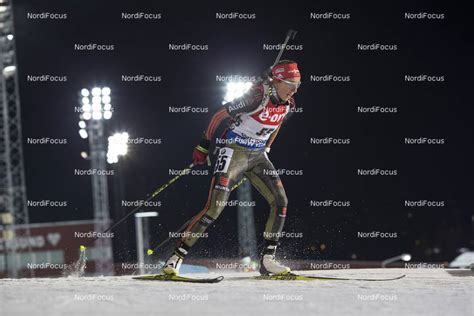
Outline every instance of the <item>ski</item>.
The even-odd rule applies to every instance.
[[[309,281],[322,280],[320,281],[329,280],[352,281],[389,281],[398,280],[405,277],[407,275],[402,275],[392,278],[354,278],[334,277],[314,276],[310,276],[300,275],[291,273],[284,275],[266,275],[256,276],[252,279],[261,280],[277,280],[294,281],[292,280],[301,281]]]
[[[194,278],[171,275],[157,274],[155,275],[147,275],[135,277],[133,277],[133,279],[140,280],[159,281],[176,282],[199,283],[217,283],[223,280],[224,278],[225,277],[221,276],[214,278]]]

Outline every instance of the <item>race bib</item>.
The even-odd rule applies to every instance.
[[[219,155],[216,161],[214,172],[214,174],[218,172],[225,173],[226,173],[230,164],[231,159],[233,155],[234,150],[230,148],[224,147],[226,148],[221,148],[219,151]]]

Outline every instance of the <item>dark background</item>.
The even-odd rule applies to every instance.
[[[472,15],[466,8],[444,2],[410,1],[404,3],[362,2],[292,1],[230,4],[205,2],[171,1],[27,1],[15,0],[14,5],[28,200],[68,200],[67,208],[29,208],[31,222],[92,219],[91,183],[88,177],[73,176],[74,169],[88,169],[90,164],[78,155],[89,146],[78,134],[78,114],[74,112],[80,88],[97,86],[111,86],[114,115],[108,126],[109,133],[125,130],[133,137],[162,138],[163,144],[154,146],[138,145],[131,147],[129,155],[121,163],[126,200],[141,199],[169,179],[168,168],[180,169],[190,163],[191,153],[212,114],[170,114],[168,106],[209,107],[211,112],[217,110],[223,97],[225,84],[215,81],[216,75],[258,75],[273,62],[277,52],[262,50],[263,43],[280,44],[289,27],[299,31],[293,44],[305,46],[303,50],[285,52],[283,57],[296,60],[301,68],[303,84],[296,96],[297,105],[304,108],[287,122],[274,143],[270,157],[277,168],[303,169],[304,176],[282,176],[290,203],[285,232],[303,232],[304,239],[283,239],[282,252],[289,258],[378,260],[405,252],[411,253],[415,261],[452,260],[460,247],[472,247],[472,146],[473,142],[472,123]],[[210,177],[183,177],[161,195],[160,217],[151,221],[152,243],[159,242],[202,208],[207,196]],[[197,256],[236,256],[238,252],[236,208],[229,207],[192,251]],[[121,225],[115,241],[115,253],[118,260],[134,260],[134,219]],[[257,236],[261,236],[268,212],[265,202],[255,192]],[[349,146],[310,145],[309,137],[338,137],[352,139]],[[406,83],[404,74],[445,75],[444,83]],[[356,49],[358,43],[398,44],[396,52],[363,52]],[[133,83],[120,81],[123,74],[161,75],[161,83]],[[357,113],[357,106],[396,106],[399,113],[391,115]],[[67,138],[68,145],[26,145],[26,137],[46,137]],[[34,83],[26,81],[26,75],[67,75],[67,83]],[[350,75],[350,83],[310,83],[310,75]],[[309,206],[310,200],[351,200],[350,208],[318,208]],[[443,200],[447,206],[440,208],[408,208],[402,203],[406,200]],[[215,12],[257,13],[257,20],[215,20]],[[404,137],[445,138],[446,145],[403,145]],[[356,176],[357,169],[398,169],[398,175],[393,177]],[[162,13],[162,20],[121,20],[121,12]],[[351,13],[351,20],[310,20],[310,12]],[[208,44],[209,50],[205,52],[168,50],[168,43]],[[405,20],[404,12],[445,13],[445,20]],[[397,232],[398,238],[392,240],[356,238],[359,231]],[[46,12],[67,13],[67,20],[27,20],[26,14]],[[114,44],[115,51],[75,51],[74,44]],[[118,216],[113,189],[118,179],[110,177],[112,216]]]

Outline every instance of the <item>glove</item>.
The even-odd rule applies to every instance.
[[[209,151],[210,144],[210,140],[207,139],[203,136],[200,143],[195,148],[192,155],[193,163],[196,164],[204,164],[208,155]]]

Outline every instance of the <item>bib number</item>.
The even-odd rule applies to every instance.
[[[218,158],[217,158],[214,171],[214,174],[218,172],[225,173],[226,173],[230,164],[231,159],[233,155],[234,150],[230,148],[225,147],[220,149]]]
[[[272,133],[275,129],[276,128],[263,128],[258,132],[255,134],[258,136],[265,136]]]

